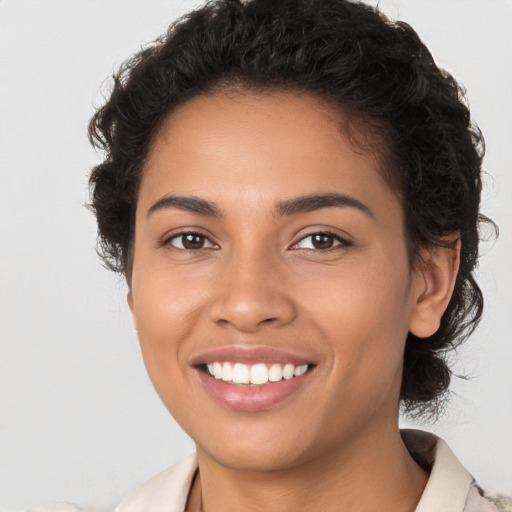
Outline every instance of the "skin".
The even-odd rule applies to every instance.
[[[164,122],[151,147],[140,188],[137,207],[133,267],[128,298],[149,376],[166,407],[196,443],[200,469],[189,499],[188,510],[221,511],[255,510],[306,511],[373,510],[414,511],[428,477],[409,455],[399,436],[398,411],[404,347],[408,330],[421,337],[435,333],[451,294],[458,263],[458,248],[423,251],[425,265],[411,270],[405,245],[403,209],[398,196],[381,177],[379,159],[352,146],[341,130],[342,116],[316,97],[275,92],[267,94],[230,92],[198,97],[177,108]],[[233,345],[269,346],[296,354],[316,364],[301,387],[287,399],[265,410],[254,412],[233,411],[215,402],[206,392],[191,361],[206,350]],[[277,203],[313,194],[335,194],[348,196],[366,207],[334,206],[282,215],[276,210]],[[167,196],[200,198],[214,203],[221,215],[213,216],[170,205],[149,210]],[[205,235],[203,247],[184,251],[179,233],[189,230]],[[328,231],[336,235],[329,251],[313,247],[311,234]]]

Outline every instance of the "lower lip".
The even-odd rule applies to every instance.
[[[215,378],[198,369],[197,371],[202,384],[213,398],[222,405],[237,411],[250,412],[254,412],[267,409],[281,402],[298,390],[302,387],[311,372],[307,372],[301,376],[286,380],[286,379],[276,382],[263,385],[239,385],[225,382]]]

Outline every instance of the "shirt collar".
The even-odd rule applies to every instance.
[[[431,474],[415,512],[464,512],[468,492],[473,480],[472,476],[467,472],[444,441],[432,434],[418,430],[406,429],[401,432],[404,443],[415,460]],[[197,453],[191,453],[176,464],[142,485],[121,502],[115,512],[149,512],[165,510],[167,512],[184,512],[191,485],[197,468]]]
[[[465,507],[469,489],[474,479],[461,464],[445,442],[432,434],[418,430],[411,430],[407,429],[401,431],[402,439],[414,459],[423,467],[430,470],[430,476],[421,498],[414,512],[463,512]]]

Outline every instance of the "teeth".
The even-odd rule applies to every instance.
[[[308,366],[307,364],[304,365],[298,366],[294,368],[294,376],[298,377],[299,376],[300,376],[307,372]]]
[[[283,370],[280,364],[273,364],[270,368],[268,374],[269,381],[274,382],[276,382],[282,380],[283,376]]]
[[[251,384],[266,384],[269,379],[269,372],[265,364],[257,364],[252,367],[250,373],[250,380]]]
[[[214,362],[213,365],[213,374],[216,379],[222,379],[223,369],[222,365],[218,362]]]
[[[224,381],[232,381],[233,379],[233,371],[230,363],[226,362],[222,365],[222,374],[221,379]]]
[[[290,364],[286,364],[284,367],[283,372],[283,378],[287,380],[293,378],[294,372],[294,365]]]
[[[248,366],[240,363],[236,363],[233,368],[232,379],[233,383],[240,384],[250,384],[250,374]],[[229,364],[228,362],[224,364]]]
[[[216,379],[237,384],[243,384],[262,385],[271,382],[277,382],[283,379],[288,380],[294,377],[299,377],[307,372],[309,365],[307,364],[296,366],[292,364],[281,365],[276,363],[269,367],[263,363],[259,363],[251,366],[241,363],[217,362],[207,364],[208,372]]]

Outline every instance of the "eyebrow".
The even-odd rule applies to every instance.
[[[365,204],[350,196],[338,193],[331,193],[327,194],[319,194],[304,196],[280,202],[276,205],[276,211],[278,216],[289,216],[301,213],[306,213],[325,208],[336,207],[355,208],[373,218],[374,214]],[[180,196],[164,196],[150,207],[147,214],[148,217],[152,214],[158,211],[170,208],[175,208],[205,216],[216,217],[222,217],[222,213],[216,204],[210,201],[196,197]]]
[[[324,208],[335,207],[342,207],[356,208],[374,219],[374,215],[370,208],[353,197],[344,194],[336,193],[330,193],[328,194],[323,194],[303,196],[278,203],[276,210],[279,216],[286,216],[310,212]]]
[[[176,208],[201,215],[215,217],[221,217],[222,215],[219,208],[212,202],[202,199],[194,197],[174,196],[165,196],[160,199],[150,207],[147,213],[148,218],[152,214],[158,211],[170,208]]]

